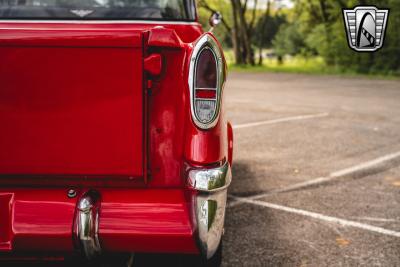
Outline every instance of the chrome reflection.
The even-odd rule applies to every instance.
[[[220,191],[225,189],[229,186],[231,182],[231,178],[230,167],[227,161],[222,167],[213,169],[194,169],[189,171],[188,180],[189,187],[199,191],[206,192],[210,193]]]
[[[227,197],[227,189],[231,182],[231,172],[229,163],[225,163],[222,167],[211,169],[196,169],[189,172],[188,185],[190,188],[199,192],[193,197],[193,210],[194,224],[197,229],[199,247],[202,255],[209,259],[215,254],[219,246],[223,232]]]
[[[217,250],[220,243],[223,232],[225,215],[225,211],[227,198],[227,194],[226,189],[213,194],[201,193],[196,197],[196,202],[198,237],[199,237],[198,241],[201,249],[201,253],[209,259],[214,255]]]
[[[78,203],[77,207],[76,220],[76,231],[77,237],[84,254],[88,259],[92,259],[101,253],[101,248],[98,235],[99,212],[100,206],[100,202],[98,193],[92,191],[82,196]]]

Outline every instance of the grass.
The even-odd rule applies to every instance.
[[[319,74],[330,73],[333,71],[327,68],[324,63],[322,59],[318,58],[313,58],[307,60],[303,58],[293,58],[289,59],[286,59],[283,64],[279,64],[277,60],[273,59],[265,59],[263,65],[250,66],[246,65],[241,65],[229,64],[229,69],[234,71],[238,71],[269,72],[275,72],[296,73]]]
[[[263,65],[259,66],[259,65],[254,66],[244,65],[235,65],[233,57],[229,52],[227,56],[228,67],[230,71],[241,72],[260,72],[283,73],[296,73],[301,74],[324,75],[333,75],[348,76],[384,79],[400,79],[400,74],[360,74],[353,70],[340,68],[332,66],[327,66],[324,61],[321,57],[315,57],[306,59],[302,57],[294,57],[285,59],[283,64],[279,64],[276,59],[264,59]]]

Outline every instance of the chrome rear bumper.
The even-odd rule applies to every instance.
[[[188,178],[188,186],[193,190],[198,191],[193,200],[193,222],[196,227],[199,247],[202,255],[210,259],[218,249],[224,229],[224,223],[227,195],[227,191],[232,179],[231,170],[228,161],[224,165],[218,168],[208,169],[193,169],[189,171]]]
[[[212,257],[218,249],[224,229],[224,222],[227,197],[227,191],[232,179],[230,164],[227,162],[220,167],[209,169],[191,169],[188,174],[188,187],[194,191],[192,202],[192,222],[196,230],[195,232],[198,246],[202,255],[208,259]],[[99,218],[100,198],[98,194],[90,191],[83,195],[80,199],[77,204],[75,227],[75,234],[82,250],[88,259],[96,257],[101,251],[98,232],[99,226]]]

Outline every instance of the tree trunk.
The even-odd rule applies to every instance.
[[[263,65],[263,56],[262,52],[264,44],[265,32],[266,25],[268,22],[270,16],[271,2],[270,0],[267,1],[267,6],[265,14],[263,18],[262,19],[261,36],[259,42],[259,58],[258,65]]]
[[[239,20],[240,22],[238,26],[239,26],[240,34],[243,44],[244,54],[243,52],[246,61],[244,62],[247,64],[255,65],[254,57],[254,53],[252,51],[251,42],[251,38],[250,38],[246,20],[245,16],[245,12],[244,8],[241,3],[240,0],[234,0],[236,3],[237,8],[238,6]]]
[[[239,25],[237,18],[238,12],[238,8],[236,4],[235,0],[231,0],[232,13],[233,17],[233,22],[234,24],[231,33],[231,37],[235,58],[235,63],[237,64],[241,64],[245,63],[245,59],[244,61],[242,55],[241,43],[239,38],[238,23]]]
[[[331,43],[329,42],[330,38],[330,30],[331,26],[330,26],[328,13],[326,3],[324,0],[319,0],[319,4],[321,11],[321,15],[323,22],[325,33],[325,38],[327,42],[328,47],[328,51],[333,51],[329,48],[331,47]],[[334,65],[332,53],[329,53],[326,58],[326,61],[327,65]]]

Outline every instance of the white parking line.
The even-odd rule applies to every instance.
[[[288,207],[267,202],[245,198],[239,198],[235,197],[236,201],[242,202],[259,206],[287,212],[304,216],[313,218],[319,220],[337,224],[348,227],[352,227],[369,231],[389,236],[396,237],[400,238],[400,232],[395,231],[362,223],[347,220],[321,214],[304,210]]]
[[[319,114],[302,115],[290,117],[281,118],[277,119],[262,121],[257,122],[249,123],[235,125],[234,124],[233,129],[239,129],[253,127],[265,125],[280,123],[285,122],[293,121],[310,119],[315,118],[319,118],[329,116],[329,113],[317,113]]]
[[[397,158],[400,157],[400,151],[397,152],[393,153],[392,153],[364,163],[359,164],[355,166],[338,171],[334,172],[329,175],[332,177],[339,177],[352,173],[365,169],[367,169],[380,164]]]
[[[400,222],[400,218],[398,219],[389,219],[383,218],[367,217],[353,217],[353,219],[364,220],[378,222]]]
[[[256,200],[270,195],[299,189],[314,185],[321,184],[328,182],[333,180],[359,171],[364,170],[395,159],[400,157],[400,151],[393,153],[378,158],[373,160],[356,165],[348,168],[330,173],[328,177],[322,177],[303,182],[292,185],[281,189],[277,189],[269,192],[255,195],[246,198]],[[239,204],[238,202],[234,202],[229,204],[230,208]]]

